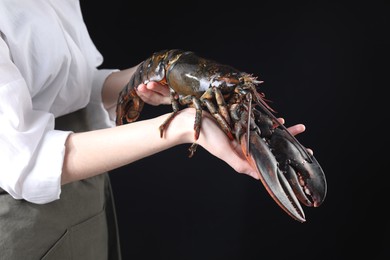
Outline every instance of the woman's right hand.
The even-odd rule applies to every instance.
[[[213,118],[212,115],[205,111],[203,111],[201,130],[199,138],[196,142],[210,153],[224,161],[233,168],[236,172],[246,174],[256,179],[259,179],[256,169],[251,166],[243,152],[240,144],[235,140],[230,140]],[[287,128],[294,136],[305,131],[305,126],[302,124],[297,124]],[[180,112],[185,114],[192,123],[195,117],[195,109],[185,109]],[[195,142],[193,135],[190,135],[188,142]],[[279,121],[284,125],[284,119],[279,117]]]
[[[249,175],[258,180],[259,178],[256,172],[246,159],[241,149],[241,146],[234,140],[230,140],[217,123],[210,113],[203,111],[202,114],[201,131],[198,140],[195,141],[193,127],[190,133],[187,137],[186,143],[191,143],[195,142],[216,157],[224,161],[239,173],[244,173]],[[195,109],[191,108],[187,108],[180,111],[178,116],[187,118],[187,123],[183,124],[186,128],[189,125],[193,125],[195,117]]]

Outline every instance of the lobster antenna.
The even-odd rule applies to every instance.
[[[248,93],[246,97],[247,97],[248,105],[248,111],[247,116],[248,114],[247,123],[247,145],[246,154],[248,157],[249,153],[249,147],[250,131],[250,122],[251,118],[252,104],[252,97],[251,93]]]

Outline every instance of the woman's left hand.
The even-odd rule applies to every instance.
[[[137,87],[136,92],[137,90],[137,94],[144,102],[149,104],[155,106],[163,104],[167,105],[171,103],[168,86],[155,82],[150,82],[146,84],[141,84]]]

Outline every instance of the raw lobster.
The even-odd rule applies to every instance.
[[[256,169],[261,181],[270,195],[281,208],[292,217],[301,222],[306,222],[305,215],[300,202],[309,207],[319,207],[326,197],[327,189],[327,184],[324,172],[314,156],[310,154],[274,115],[274,110],[268,105],[264,94],[257,90],[257,86],[262,82],[250,74],[238,70],[230,66],[197,56],[194,52],[174,49],[155,52],[152,56],[141,62],[136,71],[121,92],[118,99],[116,124],[121,125],[137,120],[145,104],[137,95],[135,89],[139,84],[154,81],[169,86],[173,112],[170,116],[160,127],[161,136],[182,106],[190,106],[196,109],[194,141],[190,148],[190,157],[195,151],[201,125],[202,111],[206,110],[212,114],[222,129],[230,139],[235,138],[241,145],[242,149],[248,160]]]

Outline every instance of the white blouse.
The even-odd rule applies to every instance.
[[[42,204],[58,199],[61,192],[61,173],[64,156],[64,143],[70,132],[54,130],[54,118],[88,106],[95,123],[92,127],[96,128],[113,127],[115,115],[104,110],[101,100],[101,90],[104,80],[113,70],[97,70],[103,59],[91,40],[82,17],[79,0],[0,0],[0,186],[16,199],[24,199],[31,202]]]

